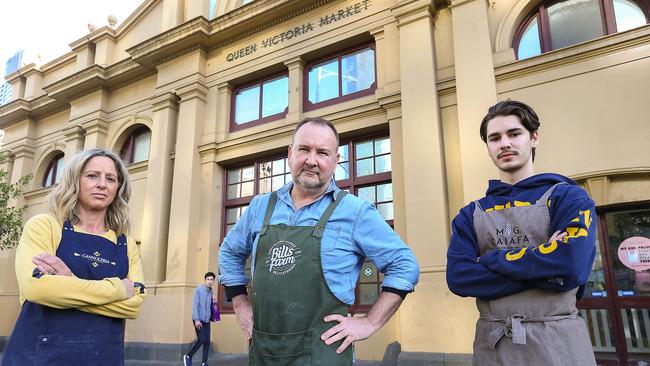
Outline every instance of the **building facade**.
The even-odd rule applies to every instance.
[[[650,238],[650,132],[647,96],[650,92],[650,3],[646,0],[568,0],[563,2],[458,0],[295,0],[217,1],[210,15],[210,0],[147,0],[116,29],[103,27],[72,43],[70,52],[43,66],[27,65],[7,76],[13,87],[12,101],[0,108],[0,128],[7,132],[2,150],[10,157],[6,164],[14,181],[24,174],[35,174],[24,195],[29,216],[46,211],[43,203],[66,160],[84,148],[103,147],[120,153],[128,164],[133,186],[131,212],[149,294],[139,319],[127,323],[128,343],[178,349],[195,338],[190,319],[193,290],[205,271],[216,269],[219,244],[255,194],[277,189],[289,179],[285,153],[296,123],[306,117],[321,116],[334,122],[341,134],[341,159],[335,175],[339,185],[374,203],[414,252],[421,266],[420,283],[395,315],[379,332],[356,346],[357,359],[380,360],[390,342],[400,342],[402,360],[471,354],[476,310],[473,300],[452,295],[444,280],[450,221],[462,206],[484,194],[488,179],[498,176],[477,131],[488,106],[510,97],[534,106],[542,121],[535,165],[538,172],[554,171],[575,179],[596,200],[599,230],[598,255],[580,310],[590,329],[595,352],[602,363],[639,362],[650,358],[650,266],[626,267],[617,252],[627,238]],[[0,252],[0,336],[9,337],[19,309],[12,251]],[[219,292],[222,320],[213,329],[214,347],[219,352],[247,352],[248,346],[230,306]],[[379,293],[381,276],[371,263],[365,263],[351,314],[363,314]],[[650,260],[650,254],[639,250],[639,260]]]

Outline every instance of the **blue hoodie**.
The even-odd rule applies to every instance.
[[[496,180],[491,180],[485,197],[478,201],[483,209],[502,209],[526,202],[533,204],[550,188],[557,183],[564,182],[569,184],[558,185],[554,190],[548,202],[551,224],[551,232],[564,231],[568,234],[560,245],[550,252],[527,248],[517,260],[507,254],[521,253],[519,249],[513,250],[502,250],[496,249],[486,253],[480,259],[477,238],[473,224],[474,201],[462,208],[453,221],[451,240],[447,255],[447,282],[451,291],[460,296],[470,296],[489,300],[504,297],[533,288],[567,291],[579,287],[578,298],[582,296],[585,284],[590,274],[596,251],[596,216],[594,203],[585,191],[577,186],[575,182],[563,176],[555,174],[541,174],[532,176],[513,185]],[[534,243],[533,247],[545,246],[549,243]]]

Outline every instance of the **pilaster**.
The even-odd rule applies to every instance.
[[[84,149],[99,148],[106,148],[106,140],[108,129],[109,124],[107,120],[105,112],[99,112],[99,115],[91,120],[82,123],[82,126],[85,131]]]
[[[85,130],[79,125],[73,125],[68,127],[63,130],[64,134],[65,146],[64,155],[64,164],[70,161],[70,159],[84,148]]]
[[[300,57],[296,57],[284,62],[288,69],[289,79],[289,95],[288,112],[285,120],[289,123],[297,123],[302,119],[303,109],[303,104],[304,92],[303,87],[304,71],[305,61]]]
[[[166,266],[170,217],[170,208],[173,173],[173,162],[171,156],[173,154],[176,135],[178,112],[179,107],[178,103],[179,99],[174,93],[167,92],[154,96],[150,100],[152,106],[153,120],[151,141],[149,155],[142,227],[142,242],[140,249],[147,282],[157,284],[164,281]]]
[[[166,283],[171,284],[184,282],[188,279],[199,278],[199,271],[195,265],[197,257],[197,239],[196,234],[199,230],[199,225],[201,202],[201,159],[198,149],[201,137],[208,89],[203,83],[197,82],[178,88],[177,93],[180,99],[176,139],[176,145],[172,184],[169,231],[166,274]]]
[[[231,83],[225,82],[217,85],[218,90],[217,115],[217,126],[215,134],[216,136],[216,141],[222,141],[225,139],[229,129],[233,87]]]
[[[456,86],[458,105],[458,118],[460,142],[461,168],[463,178],[463,195],[466,203],[483,195],[487,180],[494,174],[493,165],[487,155],[485,145],[478,136],[480,122],[490,106],[497,102],[496,86],[493,62],[493,55],[488,22],[488,3],[484,0],[453,0],[450,6],[452,17]]]
[[[415,336],[429,332],[424,325],[435,323],[435,312],[431,312],[431,298],[420,295],[444,285],[444,276],[432,275],[432,268],[444,268],[449,232],[449,220],[447,212],[447,194],[442,126],[438,95],[436,88],[436,64],[432,13],[433,9],[431,1],[402,1],[391,10],[398,21],[400,65],[409,65],[400,69],[401,99],[401,116],[389,122],[391,137],[391,147],[395,147],[393,158],[402,160],[393,166],[402,165],[401,178],[395,177],[394,186],[401,184],[394,192],[395,204],[399,209],[396,213],[405,221],[397,226],[405,241],[417,256],[421,271],[419,288],[424,289],[409,296],[399,313],[400,341],[404,350],[411,351],[431,350],[436,346],[432,339]],[[396,168],[395,175],[400,171]]]

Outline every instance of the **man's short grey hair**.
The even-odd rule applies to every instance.
[[[322,126],[326,126],[330,128],[334,134],[336,139],[337,145],[338,147],[339,143],[339,135],[333,123],[321,117],[309,117],[311,118],[306,118],[299,122],[295,127],[292,139],[292,144],[296,134],[301,127],[308,123]]]

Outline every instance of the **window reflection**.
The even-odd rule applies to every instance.
[[[240,125],[258,120],[264,118],[279,115],[286,112],[288,105],[288,77],[286,75],[259,82],[254,85],[245,87],[235,91],[234,122],[236,125]]]
[[[613,0],[614,10],[617,30],[620,32],[635,28],[646,24],[646,18],[641,8],[635,3],[629,0]]]
[[[606,219],[609,242],[613,262],[618,296],[646,296],[650,295],[650,269],[643,269],[643,267],[638,267],[631,263],[624,264],[619,257],[619,247],[626,239],[635,237],[646,238],[650,238],[650,210],[633,210],[606,214]],[[638,262],[650,260],[650,247],[647,249],[641,249],[635,253],[635,260],[628,259],[631,262]]]
[[[539,55],[541,54],[541,47],[539,35],[538,18],[536,15],[531,21],[527,27],[524,31],[519,43],[519,47],[517,53],[519,59],[523,59]]]

